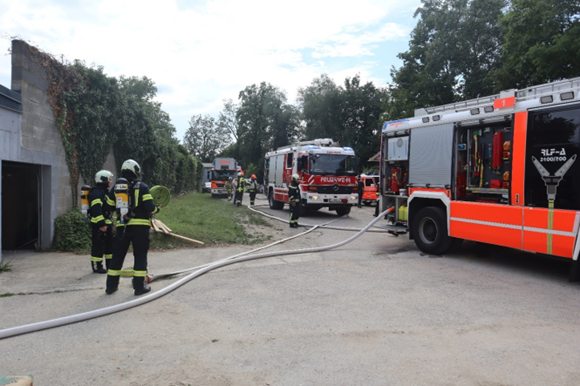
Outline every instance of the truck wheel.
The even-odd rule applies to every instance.
[[[274,210],[278,210],[283,209],[284,203],[279,201],[274,200],[274,196],[273,191],[270,191],[269,194],[268,199],[270,208]]]
[[[351,206],[350,205],[348,206],[343,206],[336,209],[337,215],[340,216],[348,215],[349,214],[351,210]]]
[[[430,206],[422,208],[413,219],[411,226],[416,244],[421,251],[430,254],[441,254],[446,252],[450,249],[454,242],[454,238],[448,236],[447,222],[445,213],[442,208]]]

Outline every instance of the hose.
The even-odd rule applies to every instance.
[[[158,185],[154,186],[150,189],[150,190],[155,206],[157,206],[162,205],[160,206],[165,207],[169,204],[171,197],[171,195],[169,189],[163,186]]]
[[[212,270],[236,263],[269,257],[308,253],[322,252],[340,247],[353,241],[364,233],[384,216],[389,211],[387,210],[354,235],[349,238],[338,243],[322,247],[307,248],[284,251],[277,251],[246,256],[234,257],[234,256],[214,262],[190,274],[162,289],[140,298],[123,303],[91,311],[35,323],[0,330],[0,340],[10,337],[66,325],[104,316],[132,308],[149,302],[157,299],[171,292],[192,280]]]

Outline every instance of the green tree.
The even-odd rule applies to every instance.
[[[338,86],[325,74],[314,80],[308,87],[299,90],[298,101],[300,105],[305,123],[304,135],[305,139],[330,138],[340,143],[340,145],[352,147],[361,161],[361,166],[366,165],[366,161],[379,150],[379,132],[384,119],[382,114],[387,96],[386,89],[377,88],[371,81],[361,85],[360,75],[345,79],[344,86]]]
[[[299,120],[298,109],[286,103],[286,95],[277,88],[269,84],[263,82],[258,86],[254,84],[245,88],[239,95],[240,104],[237,111],[236,116],[238,131],[238,140],[236,144],[235,157],[244,168],[252,165],[259,170],[257,176],[260,181],[263,176],[262,166],[265,153],[271,149],[289,144],[289,138],[294,136]]]
[[[339,118],[341,125],[336,137],[342,146],[348,146],[353,148],[361,164],[359,168],[366,167],[368,159],[377,153],[380,147],[380,138],[379,134],[383,123],[382,107],[387,98],[385,89],[377,88],[371,81],[361,85],[360,76],[357,75],[352,78],[345,78],[344,87],[341,91]]]
[[[502,33],[499,22],[506,0],[422,0],[423,5],[415,13],[415,17],[419,16],[418,22],[412,33],[408,51],[398,54],[404,65],[398,69],[392,68],[391,73],[393,81],[389,91],[388,118],[394,119],[412,116],[415,108],[445,104],[455,101],[474,98],[492,93],[494,87],[493,80],[488,74],[499,67],[498,56]]]
[[[497,80],[497,91],[512,88],[525,88],[531,85],[580,76],[580,3],[576,0],[512,0],[506,13],[501,20],[501,24],[505,31],[505,41],[501,49],[502,67],[493,74]]]
[[[238,130],[236,118],[236,115],[238,107],[231,99],[226,99],[228,100],[223,100],[224,104],[224,109],[220,112],[217,124],[221,130],[228,132],[234,139],[236,142],[238,138]]]
[[[192,117],[189,123],[190,126],[185,134],[184,141],[186,147],[193,156],[198,158],[203,162],[212,162],[215,157],[232,142],[230,133],[226,127],[219,125],[213,117],[198,115]]]
[[[322,74],[319,78],[315,78],[309,86],[299,89],[297,101],[302,112],[302,116],[305,124],[304,130],[302,134],[302,138],[310,139],[321,138],[333,138],[339,129],[340,125],[339,117],[337,113],[340,109],[341,95],[341,90],[327,74]]]

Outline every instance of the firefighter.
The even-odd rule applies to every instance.
[[[117,186],[110,191],[107,197],[107,205],[114,207],[122,200],[122,193],[123,184],[127,181],[129,202],[128,214],[124,216],[119,212],[117,218],[116,233],[113,245],[113,254],[108,273],[106,285],[106,293],[111,294],[117,291],[122,267],[129,247],[132,243],[134,258],[133,270],[134,274],[133,281],[134,294],[137,296],[150,292],[151,288],[145,283],[147,271],[147,256],[149,245],[150,217],[161,209],[155,206],[148,186],[139,180],[141,173],[141,168],[136,161],[129,159],[122,164],[121,171],[121,179],[117,180]]]
[[[112,212],[106,204],[106,197],[111,186],[113,174],[107,170],[101,170],[95,174],[95,181],[96,185],[91,189],[88,197],[90,205],[89,213],[92,232],[91,263],[93,272],[103,274],[108,272],[103,266],[103,256],[105,259],[105,264],[108,269],[112,257],[113,239]]]
[[[246,184],[244,177],[244,173],[239,171],[237,176],[236,183],[236,192],[235,196],[234,203],[237,203],[238,208],[241,205]]]
[[[292,180],[289,186],[288,190],[290,210],[290,217],[289,226],[292,228],[298,228],[298,221],[300,213],[300,191],[298,183],[299,175],[297,174],[292,175]]]
[[[250,198],[250,204],[252,207],[255,203],[255,199],[258,188],[258,185],[256,179],[256,175],[252,174],[248,189],[249,194]]]
[[[360,174],[357,179],[358,184],[358,208],[361,208],[361,203],[363,195],[364,189],[364,182]]]
[[[227,182],[225,183],[225,187],[227,191],[228,197],[228,201],[231,201],[232,199],[233,185],[232,181],[232,177],[229,177]]]

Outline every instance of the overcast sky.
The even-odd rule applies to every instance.
[[[295,100],[298,88],[308,86],[314,78],[326,73],[340,85],[346,78],[360,74],[363,81],[373,81],[378,87],[389,83],[391,66],[400,67],[402,63],[395,55],[407,50],[410,33],[416,24],[413,14],[421,0],[295,0],[291,1],[231,0],[190,1],[186,0],[0,0],[0,27],[3,37],[0,41],[0,84],[10,88],[11,66],[8,51],[11,37],[17,37],[58,58],[63,57],[70,62],[77,58],[89,65],[103,66],[108,76],[146,76],[154,81],[158,89],[157,98],[177,129],[176,137],[182,141],[192,116],[200,114],[217,117],[223,107],[223,99],[232,99],[237,103],[238,93],[247,86],[265,81],[283,90],[292,104]]]

